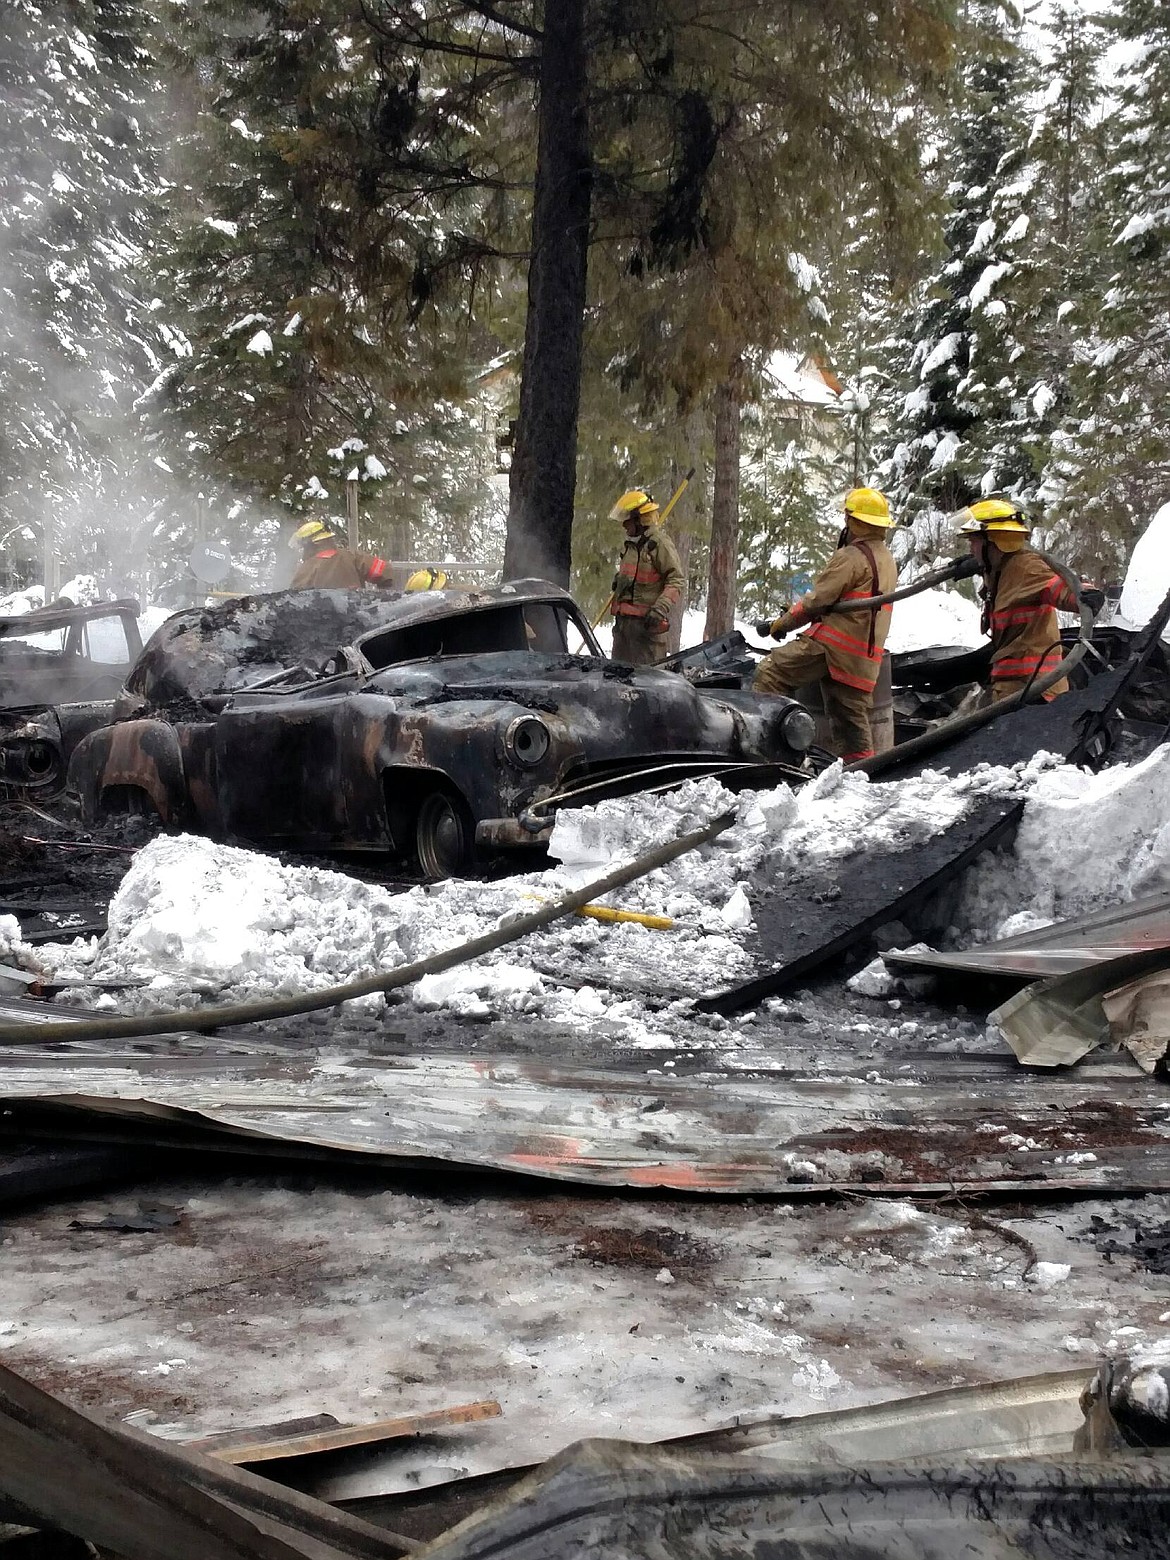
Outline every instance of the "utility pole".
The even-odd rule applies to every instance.
[[[43,575],[46,604],[55,599],[59,592],[60,584],[60,564],[57,556],[55,528],[51,513],[45,511],[42,521],[42,543]]]
[[[348,525],[348,547],[354,551],[358,550],[359,542],[359,517],[358,502],[359,480],[356,467],[347,477],[346,484],[347,517]]]

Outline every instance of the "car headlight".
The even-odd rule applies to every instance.
[[[505,730],[503,740],[505,753],[510,760],[519,766],[527,768],[540,764],[549,751],[551,739],[548,727],[537,716],[525,715],[514,719]]]
[[[796,752],[805,752],[812,744],[815,736],[816,728],[814,717],[800,705],[794,705],[782,717],[779,723],[780,732],[786,743]]]

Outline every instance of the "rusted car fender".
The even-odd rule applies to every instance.
[[[192,820],[181,750],[175,728],[164,721],[138,720],[107,726],[82,740],[70,759],[67,788],[78,799],[84,821],[91,825],[108,811],[109,793],[116,788],[125,788],[124,794],[138,792],[147,797],[166,826],[187,826]]]

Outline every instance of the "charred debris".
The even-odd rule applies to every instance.
[[[160,1179],[193,1171],[208,1183],[274,1166],[445,1193],[523,1199],[552,1227],[567,1216],[546,1198],[559,1186],[580,1199],[762,1199],[765,1206],[952,1208],[1010,1255],[1028,1287],[1052,1267],[1019,1231],[1023,1210],[1046,1198],[1111,1200],[1086,1239],[1103,1261],[1160,1260],[1160,1225],[1140,1213],[1144,1199],[1170,1191],[1170,1118],[1163,1089],[1170,1030],[1170,898],[1161,895],[963,953],[888,953],[891,974],[939,981],[937,1000],[902,1007],[919,1018],[863,1045],[838,981],[987,851],[1010,842],[1022,804],[987,796],[931,837],[854,852],[835,876],[753,881],[752,973],[694,1003],[683,1064],[668,1074],[635,1052],[563,1051],[536,1026],[492,1024],[473,1032],[392,1008],[378,1033],[345,1026],[336,989],[314,1005],[330,1013],[328,1074],[315,1072],[324,1036],[301,1011],[218,1013],[120,1032],[117,1013],[54,1010],[31,970],[0,958],[0,1202],[13,1218],[67,1199],[81,1210],[70,1228],[103,1241],[183,1237],[182,1216],[148,1195]],[[994,1362],[974,1362],[965,1385],[902,1393],[863,1408],[769,1415],[642,1445],[604,1438],[464,1477],[459,1452],[510,1414],[505,1396],[468,1393],[364,1422],[324,1413],[252,1423],[180,1443],[80,1407],[66,1366],[48,1390],[0,1359],[0,1560],[80,1556],[427,1556],[710,1555],[932,1553],[1099,1555],[1124,1531],[1127,1554],[1164,1552],[1170,1365],[1138,1354],[987,1384]],[[397,605],[356,592],[256,598],[181,614],[98,690],[78,666],[77,696],[15,696],[0,734],[6,854],[0,913],[17,918],[23,944],[97,930],[125,861],[161,821],[309,855],[364,845],[369,869],[441,873],[544,843],[555,808],[714,774],[733,789],[817,772],[796,725],[751,718],[752,651],[734,634],[650,674],[606,662],[572,600],[533,581],[513,590]],[[1100,631],[1069,695],[975,726],[952,722],[980,667],[968,651],[893,657],[892,748],[872,765],[875,779],[1021,762],[1044,750],[1094,768],[1151,753],[1168,735],[1167,604],[1148,632]],[[350,1499],[322,1494],[388,1448],[431,1445],[443,1468],[433,1485]],[[758,1067],[727,1066],[703,1035],[744,1013],[757,1013]],[[627,1237],[667,1283],[699,1241],[667,1226]],[[1012,1049],[968,1043],[957,1004],[986,1011]],[[87,1216],[86,1199],[114,1185],[138,1206]],[[83,615],[33,626],[82,648]],[[280,784],[259,797],[242,777],[247,753]],[[306,806],[308,777],[337,812]],[[477,789],[454,766],[470,750]],[[379,698],[407,712],[391,728]]]

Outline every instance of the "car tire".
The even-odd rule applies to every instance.
[[[429,882],[462,875],[474,861],[474,822],[463,799],[447,791],[435,790],[425,796],[419,808],[415,825],[415,854],[422,873]]]

